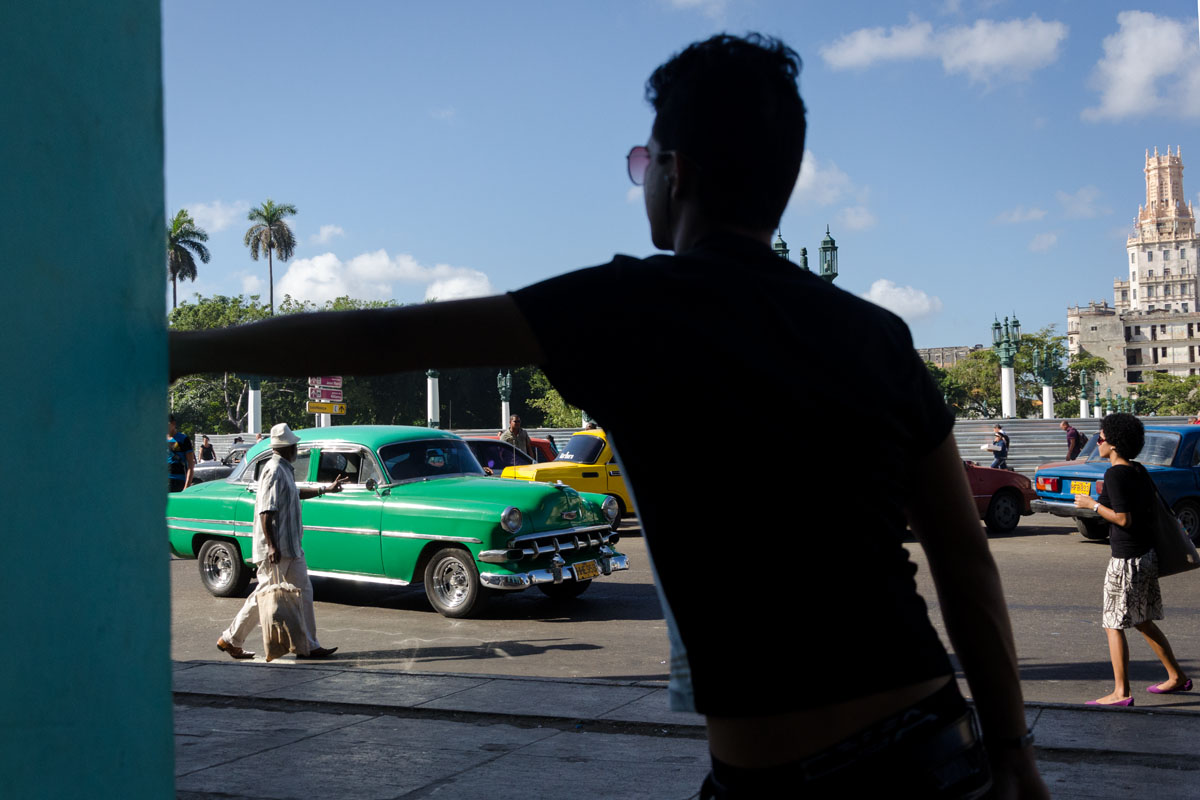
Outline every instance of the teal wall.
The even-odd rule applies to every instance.
[[[14,798],[171,797],[173,789],[168,559],[163,514],[165,499],[165,271],[160,11],[158,0],[87,3],[39,0],[0,3],[0,381],[0,643],[0,795]]]

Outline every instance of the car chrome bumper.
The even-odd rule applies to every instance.
[[[513,574],[480,573],[481,584],[488,588],[504,590],[521,590],[537,584],[558,583],[574,579],[569,566],[564,563],[553,565],[550,569],[542,569]],[[628,558],[622,554],[614,554],[610,556],[600,555],[595,558],[602,575],[609,575],[613,572],[628,569]]]
[[[1049,513],[1056,516],[1078,518],[1101,518],[1098,513],[1090,509],[1077,507],[1073,502],[1038,499],[1031,501],[1030,506],[1034,513]]]

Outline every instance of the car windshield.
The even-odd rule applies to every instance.
[[[604,440],[599,437],[583,434],[574,434],[559,453],[556,460],[590,464],[596,462],[600,455],[604,445]]]
[[[465,443],[454,439],[437,439],[432,440],[403,442],[385,446],[379,449],[380,457],[392,483],[465,474],[483,475],[484,471]]]
[[[476,440],[469,443],[472,451],[483,466],[496,470],[509,466],[527,465],[532,463],[532,459],[520,450],[506,443],[493,440]]]
[[[1135,459],[1144,465],[1167,466],[1172,465],[1180,440],[1179,434],[1164,431],[1146,431],[1143,449]],[[1105,460],[1100,457],[1098,449],[1098,435],[1093,435],[1085,451],[1092,450],[1091,454],[1087,456],[1087,462],[1096,462]]]

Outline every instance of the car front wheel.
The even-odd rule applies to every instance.
[[[251,571],[244,562],[238,544],[227,539],[208,539],[202,546],[198,554],[198,567],[202,584],[214,596],[225,597],[243,594],[250,581]]]
[[[1187,534],[1193,543],[1200,543],[1200,505],[1193,501],[1185,500],[1177,504],[1174,509],[1175,514]]]
[[[1108,524],[1102,519],[1089,519],[1075,518],[1074,522],[1078,531],[1083,537],[1093,540],[1103,540],[1108,538]]]
[[[1021,514],[1021,509],[1017,498],[1010,492],[1005,491],[997,494],[992,497],[985,515],[985,525],[990,533],[1003,534],[1009,533],[1017,527]]]
[[[473,558],[467,551],[456,548],[445,548],[435,553],[426,566],[424,577],[426,595],[433,608],[444,616],[452,618],[464,618],[481,609],[489,596],[481,585],[478,571]]]

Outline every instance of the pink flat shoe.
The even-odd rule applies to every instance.
[[[1134,705],[1134,699],[1131,695],[1131,697],[1116,701],[1112,703],[1101,703],[1095,700],[1086,702],[1085,705],[1093,706],[1114,707],[1129,707]]]
[[[1192,679],[1187,679],[1183,685],[1174,689],[1160,689],[1157,684],[1147,687],[1146,691],[1153,694],[1170,694],[1191,691],[1193,687]]]

